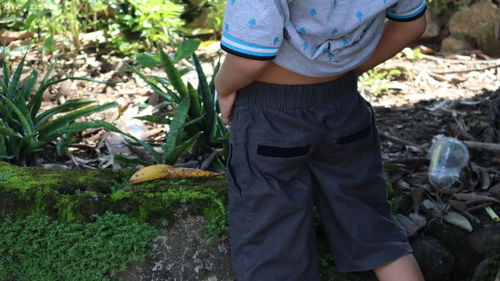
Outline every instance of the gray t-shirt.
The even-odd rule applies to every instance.
[[[373,52],[382,34],[385,17],[397,21],[410,21],[420,17],[424,14],[427,6],[425,0],[272,0],[227,0],[221,44],[222,49],[232,54],[242,57],[260,60],[272,60],[277,64],[285,68],[303,75],[315,77],[323,77],[343,73],[355,68],[366,60]]]

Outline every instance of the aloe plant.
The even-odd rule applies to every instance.
[[[66,80],[82,80],[103,83],[109,83],[82,77],[69,77],[58,79],[51,75],[54,65],[50,67],[47,73],[37,87],[39,75],[34,69],[22,83],[21,78],[25,61],[25,56],[21,60],[15,71],[11,73],[6,50],[4,47],[2,69],[0,80],[0,159],[19,164],[34,164],[38,153],[46,146],[50,144],[56,144],[59,152],[64,152],[69,139],[74,133],[104,124],[100,122],[95,123],[89,122],[74,123],[79,118],[117,106],[114,102],[98,105],[93,105],[96,101],[89,99],[74,99],[45,111],[40,111],[44,92],[51,86]]]
[[[228,132],[220,118],[215,98],[213,80],[209,83],[198,59],[195,52],[201,42],[196,39],[190,39],[183,42],[171,57],[158,44],[159,54],[145,53],[138,55],[137,60],[140,65],[147,67],[161,66],[165,73],[166,77],[152,76],[147,76],[135,67],[129,66],[133,72],[146,82],[153,91],[164,99],[165,103],[172,105],[176,111],[172,117],[144,116],[137,118],[163,124],[170,124],[170,129],[163,146],[164,154],[159,163],[171,164],[180,155],[178,151],[193,149],[199,154],[206,155],[220,148],[224,148],[224,152],[218,161],[222,164],[227,156],[228,138]],[[191,83],[185,83],[181,76],[188,71],[178,69],[175,64],[185,58],[190,58],[194,65],[198,78],[198,86],[196,90]],[[219,64],[215,68],[215,74],[219,68]],[[171,163],[165,162],[166,158]]]

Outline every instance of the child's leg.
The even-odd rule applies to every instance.
[[[337,270],[343,272],[372,270],[397,261],[394,265],[379,271],[384,278],[386,272],[393,272],[399,268],[404,274],[398,280],[422,280],[405,277],[412,272],[418,275],[418,267],[412,266],[408,254],[412,252],[405,233],[392,216],[387,194],[379,141],[372,110],[355,90],[339,96],[335,101],[335,110],[330,114],[331,118],[323,118],[326,133],[314,149],[308,163],[315,185],[315,204],[319,212],[331,249]],[[380,279],[384,281],[397,279]]]
[[[322,131],[315,118],[308,110],[311,103],[315,104],[315,94],[303,95],[300,87],[291,87],[260,83],[255,83],[239,91],[232,118],[231,133],[231,145],[232,151],[226,170],[229,183],[229,217],[232,265],[238,281],[320,281],[319,277],[314,224],[313,201],[309,172],[306,165],[311,148],[316,139],[320,138]]]
[[[417,263],[412,253],[407,255],[403,256],[396,260],[387,264],[374,269],[374,271],[380,281],[399,281],[403,280],[408,281],[423,281],[424,279]]]

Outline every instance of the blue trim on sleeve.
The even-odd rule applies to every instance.
[[[276,56],[278,51],[278,47],[271,47],[261,46],[242,41],[229,35],[226,33],[222,35],[221,45],[222,49],[228,52],[239,56],[243,56],[254,59],[260,59],[267,60],[272,59]]]
[[[427,8],[427,4],[424,0],[423,3],[414,11],[408,12],[410,13],[403,14],[389,13],[391,12],[386,13],[386,17],[391,20],[396,21],[403,22],[407,22],[412,21],[424,15]]]
[[[269,56],[257,56],[251,55],[244,53],[239,52],[229,48],[223,45],[221,41],[221,49],[231,54],[241,57],[249,59],[265,61],[263,60],[273,60],[276,56],[277,55]]]
[[[222,37],[224,38],[224,37],[236,43],[247,46],[253,48],[265,49],[270,50],[275,50],[279,49],[275,47],[270,47],[257,45],[242,41],[232,36],[227,33],[223,33]]]

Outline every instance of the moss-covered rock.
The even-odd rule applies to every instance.
[[[78,220],[85,221],[93,221],[93,214],[104,214],[107,210],[117,213],[124,214],[139,221],[147,221],[155,225],[161,224],[165,220],[172,219],[176,209],[184,208],[194,215],[205,215],[209,221],[214,220],[214,214],[220,215],[220,204],[226,204],[226,181],[224,177],[205,179],[183,179],[161,180],[134,185],[128,185],[127,181],[135,171],[131,169],[117,170],[51,170],[36,168],[17,167],[0,161],[0,218],[10,216],[19,218],[34,215],[44,214],[70,222]]]

